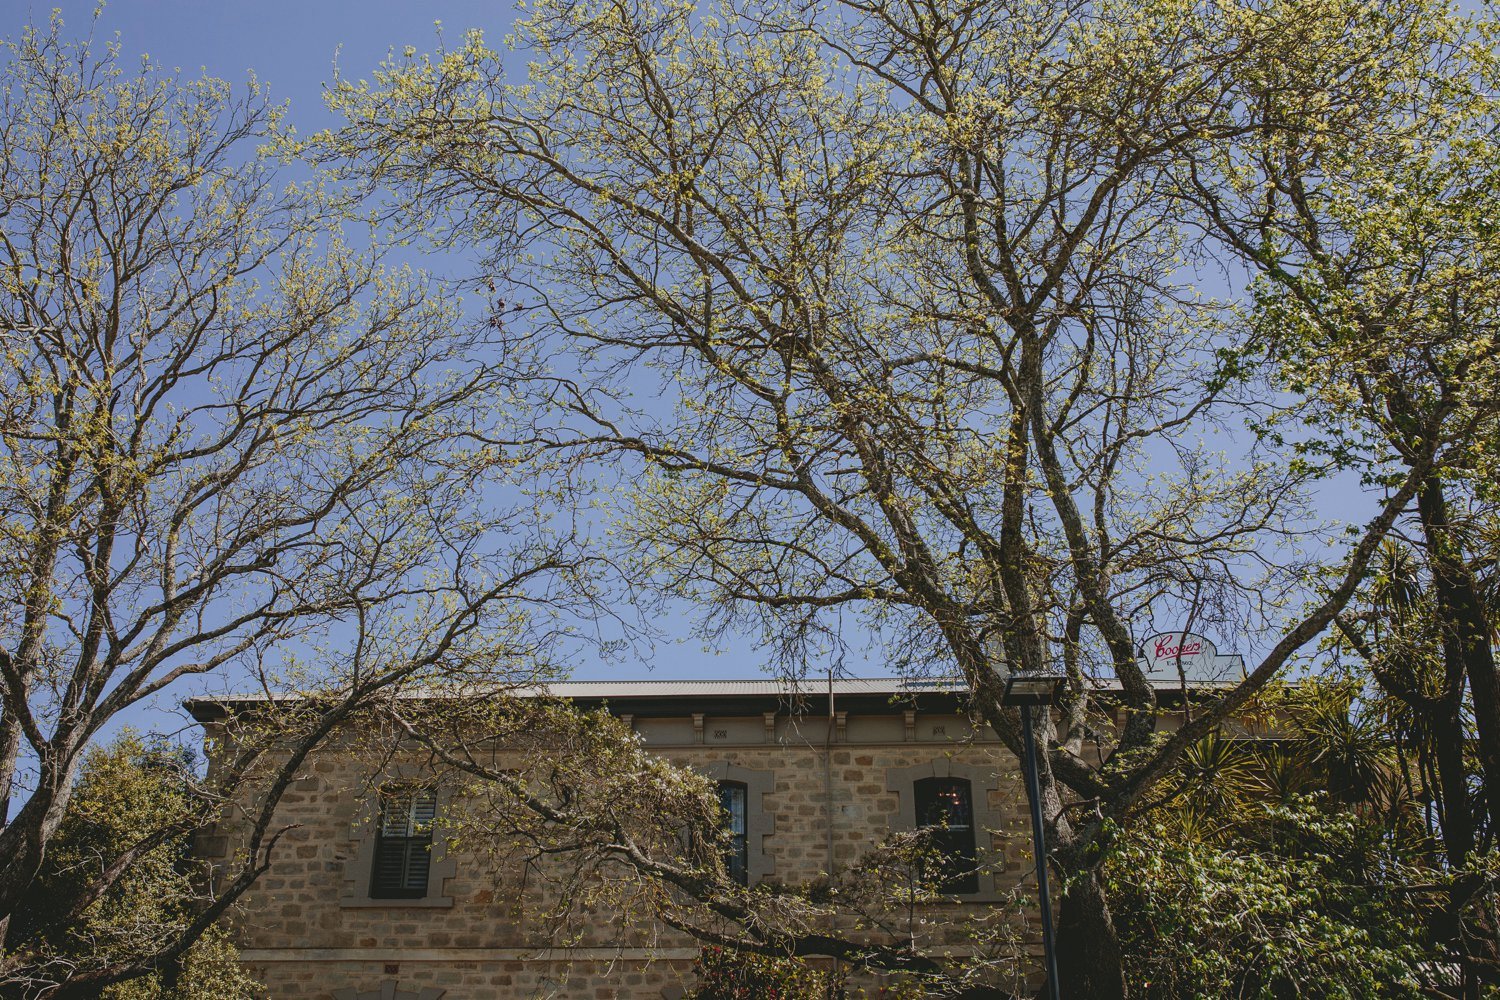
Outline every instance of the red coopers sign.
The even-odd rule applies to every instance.
[[[1182,636],[1174,633],[1156,637],[1150,656],[1154,661],[1182,656],[1195,657],[1204,651],[1205,640],[1190,635]]]
[[[1214,644],[1204,636],[1186,632],[1170,632],[1155,635],[1145,640],[1141,647],[1141,664],[1148,680],[1158,684],[1205,683],[1236,682],[1244,678],[1243,658],[1234,654],[1220,654]]]

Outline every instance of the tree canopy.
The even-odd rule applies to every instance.
[[[1108,998],[1141,992],[1148,930],[1110,905],[1179,913],[1131,874],[1143,830],[1172,830],[1180,900],[1211,891],[1251,902],[1256,925],[1329,953],[1362,934],[1372,962],[1254,964],[1235,928],[1203,925],[1225,962],[1180,970],[1198,991],[1237,981],[1272,996],[1305,973],[1336,994],[1382,969],[1409,985],[1433,953],[1493,980],[1473,902],[1492,883],[1500,704],[1495,665],[1496,446],[1494,24],[1441,3],[1346,0],[834,0],[537,0],[512,39],[532,62],[519,81],[480,32],[329,86],[342,127],[300,141],[260,90],[123,68],[51,27],[23,34],[0,72],[0,342],[10,363],[0,384],[0,788],[21,805],[0,832],[0,921],[32,893],[67,815],[88,746],[120,711],[190,676],[236,675],[295,698],[236,736],[227,767],[76,896],[83,905],[250,781],[258,788],[247,857],[218,893],[155,950],[97,963],[50,986],[79,995],[174,963],[270,862],[276,797],[328,733],[354,719],[380,718],[504,802],[500,832],[638,872],[657,912],[711,941],[723,922],[747,934],[715,943],[922,966],[910,948],[869,949],[821,932],[819,901],[738,896],[712,858],[689,850],[594,766],[614,762],[684,814],[709,821],[702,788],[652,764],[606,723],[560,717],[530,734],[504,714],[413,718],[390,694],[417,682],[465,692],[547,672],[549,640],[600,596],[586,568],[608,562],[665,599],[696,601],[709,637],[749,631],[794,676],[860,631],[900,670],[958,675],[976,715],[1019,754],[1021,719],[1000,697],[1012,672],[1066,674],[1062,711],[1043,719],[1040,803],[1060,883],[1064,994]],[[1290,758],[1236,761],[1223,726],[1261,710],[1288,668],[1332,676],[1337,657],[1351,659],[1337,740],[1303,737],[1329,801],[1279,796]],[[1144,675],[1139,640],[1169,628],[1237,636],[1252,654],[1244,677],[1217,690],[1165,690]],[[453,745],[461,722],[560,741],[575,752],[538,792]],[[406,243],[478,252],[489,314],[465,314],[448,284],[393,263]],[[1420,955],[1399,936],[1406,890],[1439,900]],[[1296,927],[1294,876],[1325,881],[1330,905]],[[610,542],[580,546],[592,504],[604,506]],[[1276,800],[1247,824],[1235,779]],[[1413,833],[1413,808],[1431,804],[1437,839]],[[1369,776],[1400,774],[1400,794],[1375,793]],[[1399,845],[1372,832],[1388,814],[1404,833]],[[1354,754],[1359,731],[1395,747]]]
[[[1056,865],[1065,876],[1061,927],[1068,994],[1115,997],[1127,992],[1098,866],[1108,829],[1130,818],[1186,751],[1250,701],[1350,604],[1385,536],[1438,473],[1458,461],[1460,429],[1419,441],[1404,464],[1380,466],[1369,520],[1348,535],[1320,534],[1313,489],[1327,469],[1286,436],[1252,434],[1309,385],[1287,364],[1270,301],[1239,267],[1222,206],[1255,199],[1256,165],[1299,143],[1353,151],[1411,100],[1426,65],[1472,59],[1469,28],[1442,4],[1146,3],[687,4],[560,0],[531,5],[514,41],[533,58],[527,80],[512,82],[478,32],[431,57],[408,53],[364,80],[341,80],[328,98],[349,125],[313,141],[314,154],[349,178],[389,192],[393,217],[451,244],[478,246],[541,342],[571,362],[548,401],[571,413],[574,444],[637,456],[642,479],[619,516],[644,574],[759,632],[792,665],[857,615],[905,661],[960,673],[982,718],[1019,748],[1018,718],[998,697],[1005,672],[1065,668],[1072,681],[1061,727],[1047,726],[1042,795]],[[1138,661],[1138,640],[1160,621],[1252,635],[1260,652],[1243,682],[1203,702],[1170,734]],[[1426,114],[1457,97],[1434,90]]]
[[[127,710],[188,681],[292,696],[285,718],[236,733],[211,783],[145,828],[60,911],[81,910],[163,843],[208,822],[253,770],[257,815],[247,852],[214,899],[179,930],[92,965],[25,968],[26,951],[7,951],[0,972],[84,995],[174,961],[269,864],[275,803],[311,749],[360,706],[405,684],[461,677],[479,683],[546,672],[546,643],[591,596],[567,530],[501,488],[525,464],[528,489],[546,489],[512,384],[534,361],[494,323],[464,321],[451,294],[433,278],[393,262],[382,238],[357,239],[352,205],[317,177],[293,182],[272,146],[283,134],[280,111],[259,86],[174,76],[151,64],[127,71],[116,50],[70,40],[57,18],[7,43],[0,75],[0,549],[0,928],[36,895],[49,850],[65,820],[88,747]]]

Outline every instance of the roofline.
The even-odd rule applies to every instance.
[[[778,679],[696,680],[645,679],[617,681],[566,681],[469,690],[418,689],[400,694],[402,700],[416,701],[488,696],[519,698],[553,697],[586,707],[608,705],[619,714],[648,715],[676,715],[691,711],[714,715],[752,714],[796,708],[813,711],[832,694],[837,710],[867,714],[899,711],[907,708],[956,710],[969,696],[968,688],[956,678],[909,679],[897,677],[847,678],[799,683]],[[303,696],[295,694],[253,694],[186,698],[182,704],[200,724],[218,720],[232,714],[251,711],[258,705],[295,702]],[[1170,701],[1182,690],[1179,682],[1152,682],[1159,695]],[[1236,682],[1201,682],[1192,684],[1193,690],[1212,691],[1234,686]],[[1094,691],[1104,693],[1122,689],[1118,683],[1096,684]]]

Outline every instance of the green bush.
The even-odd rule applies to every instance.
[[[1247,842],[1208,842],[1186,838],[1161,824],[1127,833],[1105,869],[1130,978],[1140,996],[1150,998],[1317,998],[1358,1000],[1430,996],[1423,988],[1441,960],[1427,946],[1426,917],[1418,896],[1406,890],[1416,881],[1430,881],[1432,872],[1416,875],[1380,852],[1356,817],[1305,797],[1285,806],[1265,805],[1264,825],[1279,830],[1279,849]]]
[[[687,1000],[847,1000],[846,978],[841,971],[818,969],[797,958],[761,955],[716,947],[704,947],[693,967],[697,982]]]
[[[77,900],[86,899],[109,864],[153,827],[189,813],[195,760],[178,747],[125,729],[113,742],[91,749],[85,757],[72,798],[37,879],[38,892],[15,914],[8,938],[13,952],[20,960],[0,985],[0,995],[44,995],[51,985],[74,970],[106,969],[153,953],[194,918],[205,901],[203,866],[192,855],[190,834],[185,830],[140,855],[123,875],[79,913],[72,913]],[[104,989],[105,1000],[249,1000],[259,995],[259,986],[239,966],[237,953],[223,927],[212,927],[171,968]]]

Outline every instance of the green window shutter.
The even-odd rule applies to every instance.
[[[371,898],[423,898],[427,893],[431,861],[432,825],[435,818],[436,798],[433,790],[413,789],[394,789],[382,794],[370,887]]]

